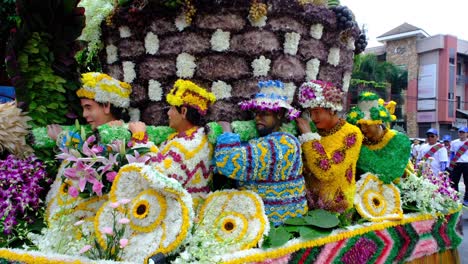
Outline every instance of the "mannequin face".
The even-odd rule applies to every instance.
[[[187,109],[186,107],[181,107],[180,113],[178,110],[175,106],[171,106],[168,111],[167,113],[169,118],[169,126],[174,129],[178,131],[181,129],[181,126],[185,119],[185,117]]]
[[[257,110],[259,111],[254,111],[255,116],[255,120],[257,129],[260,136],[265,136],[272,133],[273,132],[278,131],[278,130],[281,125],[281,120],[280,116],[281,114],[276,112],[270,111],[263,111]]]
[[[380,138],[382,130],[381,125],[375,124],[370,125],[366,124],[359,124],[359,128],[360,128],[364,136],[368,139],[372,141],[376,141]]]
[[[83,111],[83,116],[90,125],[93,130],[100,126],[116,119],[113,116],[110,111],[110,104],[108,103],[103,105],[91,99],[82,98],[80,100]]]
[[[336,124],[338,122],[338,118],[335,113],[335,112],[329,109],[324,108],[320,107],[315,107],[317,108],[312,108],[308,109],[310,116],[311,119],[315,124],[318,129],[328,130],[333,128]]]

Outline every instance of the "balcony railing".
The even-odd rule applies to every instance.
[[[468,84],[468,76],[464,75],[457,75],[456,77],[456,81],[457,85],[464,85]]]

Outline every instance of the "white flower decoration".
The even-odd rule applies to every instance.
[[[318,40],[321,39],[323,32],[324,26],[321,24],[315,24],[311,26],[310,30],[310,34],[313,38]]]
[[[136,74],[135,69],[134,70],[135,65],[133,62],[129,61],[124,61],[123,63],[123,67],[124,81],[128,83],[132,83],[135,78],[136,78]]]
[[[301,35],[295,32],[290,32],[292,33],[287,33],[285,34],[284,51],[285,54],[289,54],[295,56],[297,52],[299,43],[301,36]]]
[[[177,76],[180,78],[192,78],[194,74],[196,66],[195,61],[195,57],[187,53],[182,53],[178,55],[176,62],[177,72]]]
[[[328,63],[336,67],[339,63],[340,59],[340,49],[335,47],[334,48],[330,48],[328,56]]]
[[[212,83],[211,91],[215,96],[217,100],[229,98],[231,97],[232,86],[222,81],[217,81]]]
[[[226,32],[219,29],[217,29],[213,34],[210,41],[211,45],[213,50],[221,52],[221,51],[225,51],[229,49],[230,43],[230,32]]]
[[[395,220],[400,220],[403,216],[403,212],[401,207],[400,192],[398,188],[393,183],[385,184],[375,175],[371,173],[367,173],[362,175],[360,180],[356,184],[356,193],[354,202],[356,209],[362,217],[372,221]]]
[[[346,92],[348,91],[351,79],[352,72],[345,72],[345,74],[344,74],[342,83],[343,83],[342,89],[345,93]]]
[[[157,53],[159,49],[159,40],[157,35],[156,35],[152,32],[148,32],[145,38],[145,45],[146,53],[153,55]]]
[[[189,26],[190,25],[186,22],[186,18],[184,13],[181,13],[180,15],[176,17],[175,21],[175,25],[176,27],[179,31],[183,31],[185,28]]]
[[[120,27],[119,28],[120,37],[122,38],[127,38],[131,36],[132,34],[130,28],[126,26],[122,26]]]
[[[297,87],[296,86],[293,82],[287,82],[289,83],[284,83],[284,93],[287,97],[287,100],[289,104],[291,104],[294,97],[295,92]]]
[[[129,108],[130,123],[131,122],[135,122],[140,120],[140,110],[137,108]]]
[[[260,27],[264,27],[266,25],[267,17],[268,16],[263,16],[256,21],[253,21],[250,17],[249,15],[248,19],[252,26],[262,28]]]
[[[252,62],[253,73],[255,77],[262,76],[266,76],[268,73],[270,69],[270,66],[271,60],[266,58],[263,55],[256,59]]]
[[[355,49],[355,39],[353,37],[349,37],[347,41],[347,46],[346,46],[348,50],[350,50],[354,51]]]
[[[306,65],[306,76],[307,80],[305,81],[316,80],[319,72],[320,62],[321,61],[316,58],[309,60]]]
[[[148,91],[148,95],[150,100],[155,101],[161,101],[162,99],[163,93],[161,85],[158,81],[154,80],[149,80]]]
[[[111,44],[106,46],[106,53],[107,57],[106,58],[107,64],[111,64],[117,61],[118,61],[117,47],[115,45]]]

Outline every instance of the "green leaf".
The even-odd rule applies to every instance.
[[[321,209],[316,209],[318,210],[313,210],[308,212],[308,214],[304,217],[305,221],[308,225],[312,225],[323,228],[332,228],[338,226],[339,222],[339,221],[338,217],[334,214],[325,210]]]
[[[287,225],[306,225],[307,223],[303,217],[293,217],[295,218],[290,218],[285,221],[284,223]]]
[[[321,230],[306,226],[303,226],[299,228],[299,233],[301,238],[306,240],[310,240],[325,236],[330,234],[331,232],[331,230]]]
[[[282,226],[279,227],[271,229],[269,233],[269,240],[271,244],[272,247],[278,247],[284,244],[292,238],[292,235]]]

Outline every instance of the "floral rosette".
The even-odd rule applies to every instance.
[[[124,229],[122,236],[128,238],[128,243],[122,253],[122,260],[133,261],[140,263],[146,263],[147,259],[158,252],[165,254],[172,252],[187,238],[193,220],[192,199],[189,193],[176,180],[168,178],[160,173],[150,166],[134,163],[121,168],[113,183],[109,196],[109,201],[104,204],[97,213],[94,224],[97,240],[102,247],[106,248],[107,244],[106,235],[109,228],[113,226],[113,221],[122,222],[124,218],[130,220]],[[130,200],[125,206],[118,203],[123,200]]]
[[[387,220],[400,220],[403,216],[403,211],[401,206],[400,193],[399,189],[392,183],[388,184],[384,184],[377,176],[371,173],[367,173],[362,175],[360,180],[356,184],[357,189],[354,202],[356,209],[360,215],[364,218],[375,222]]]
[[[330,109],[334,111],[341,111],[343,108],[342,104],[342,100],[344,93],[341,89],[332,84],[332,83],[319,80],[312,80],[301,85],[299,89],[298,100],[300,104],[303,108],[311,108],[320,107]]]

